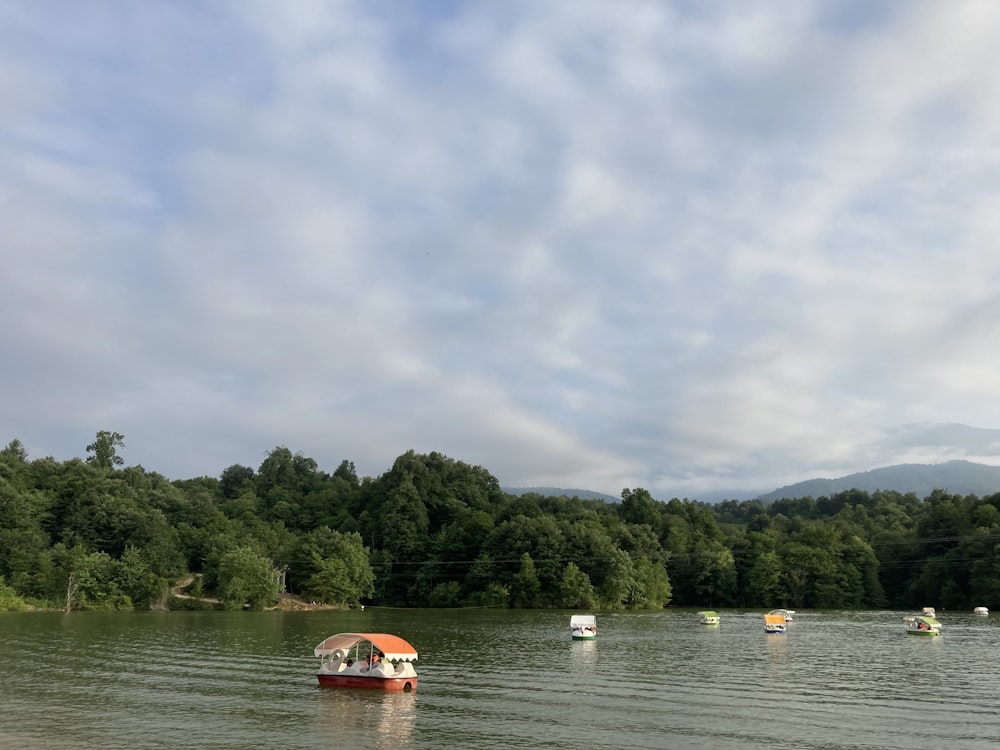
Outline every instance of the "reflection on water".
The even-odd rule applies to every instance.
[[[763,633],[762,612],[721,611],[722,626],[705,628],[692,611],[601,614],[601,632],[596,641],[571,641],[566,632],[567,613],[482,610],[369,610],[313,613],[1,614],[0,750],[161,747],[236,749],[255,747],[313,750],[335,748],[426,750],[469,746],[475,750],[578,747],[594,750],[645,748],[744,750],[779,741],[785,747],[810,750],[941,747],[950,750],[978,750],[1000,744],[1000,692],[995,687],[1000,665],[1000,617],[939,613],[944,635],[933,639],[907,636],[900,612],[803,612],[784,636]],[[332,632],[399,632],[421,652],[419,690],[412,693],[318,687],[312,647]]]
[[[570,652],[570,661],[571,667],[575,670],[590,670],[594,667],[597,657],[597,640],[582,640],[580,641],[571,641]]]
[[[393,749],[405,750],[411,746],[417,713],[417,692],[393,692],[363,689],[317,688],[321,694],[319,702],[319,725],[333,745],[345,747],[369,747],[388,750]]]
[[[764,637],[767,649],[768,662],[772,664],[782,664],[787,662],[787,657],[788,635],[784,634],[764,633]]]

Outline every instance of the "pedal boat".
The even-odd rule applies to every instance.
[[[596,637],[596,615],[572,615],[570,624],[571,630],[571,638],[574,640],[594,640]]]
[[[418,676],[412,663],[418,659],[418,652],[409,642],[395,635],[383,633],[341,633],[327,637],[314,648],[314,655],[322,659],[316,675],[320,686],[376,689],[390,691],[415,691],[418,683]]]
[[[907,625],[907,633],[911,635],[924,636],[941,636],[941,625],[939,621],[932,617],[920,615],[903,618]]]
[[[768,613],[764,616],[765,620],[764,630],[768,634],[786,634],[786,621],[783,614]]]

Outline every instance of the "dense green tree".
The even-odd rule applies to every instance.
[[[598,598],[589,578],[574,562],[570,562],[565,566],[558,592],[558,606],[569,609],[573,608],[590,609],[598,606]]]
[[[156,574],[147,562],[144,554],[139,549],[129,546],[125,551],[118,562],[116,573],[116,582],[123,594],[127,595],[136,608],[147,608],[165,598],[169,587],[166,580]]]
[[[633,490],[626,488],[621,493],[622,500],[620,506],[620,511],[623,519],[627,522],[633,524],[645,524],[655,529],[659,526],[660,516],[660,507],[647,490],[640,488]]]
[[[449,580],[436,585],[430,593],[428,597],[428,606],[438,608],[451,608],[459,606],[461,602],[461,588],[458,582],[453,580]]]
[[[315,571],[307,580],[303,591],[306,595],[323,601],[335,603],[360,603],[361,596],[369,596],[374,591],[370,585],[366,590],[361,590],[351,581],[351,574],[347,563],[339,557],[323,558],[314,553],[312,567]]]
[[[480,551],[494,528],[493,516],[485,511],[463,508],[456,512],[454,519],[442,525],[431,541],[431,549],[436,558],[442,561],[467,561],[474,558]]]
[[[0,461],[9,463],[18,464],[22,466],[26,464],[28,460],[28,451],[19,439],[12,439],[4,449],[0,450]]]
[[[610,570],[613,554],[617,548],[610,535],[598,516],[591,515],[565,525],[563,532],[563,557],[576,563],[582,572],[586,573],[595,589],[599,589]]]
[[[345,459],[334,472],[334,477],[344,480],[351,486],[355,488],[359,487],[360,483],[356,471],[354,463]]]
[[[663,565],[647,558],[643,558],[635,562],[635,577],[638,585],[636,594],[630,603],[632,608],[661,609],[672,601],[672,587],[666,571]]]
[[[255,476],[254,470],[249,467],[235,464],[226,468],[221,474],[219,480],[219,488],[224,498],[229,499],[234,499],[240,496],[248,489],[252,489]]]
[[[122,435],[99,431],[86,460],[30,459],[17,439],[0,451],[0,577],[17,598],[44,606],[104,608],[157,606],[169,581],[198,573],[207,593],[222,595],[229,607],[265,606],[275,595],[279,571],[294,593],[348,605],[364,600],[403,606],[593,607],[626,608],[659,607],[668,602],[684,606],[915,607],[930,603],[949,610],[996,604],[1000,590],[1000,493],[983,499],[935,491],[922,500],[911,493],[847,491],[826,497],[710,504],[675,499],[662,503],[641,488],[624,490],[619,503],[533,493],[509,496],[486,470],[437,454],[404,453],[382,476],[359,479],[352,463],[344,460],[332,475],[320,470],[315,460],[280,446],[269,453],[257,471],[235,464],[218,476],[171,481],[140,466],[122,467]]]
[[[82,609],[120,609],[147,608],[166,594],[167,586],[164,580],[152,572],[134,547],[129,547],[118,561],[105,552],[95,552],[77,559],[68,577],[73,590],[73,606]]]
[[[86,461],[102,469],[110,469],[124,464],[124,459],[117,453],[118,449],[124,449],[124,435],[117,432],[99,431],[94,442],[88,445],[86,451],[91,454]]]
[[[20,612],[28,609],[28,605],[13,587],[7,585],[2,575],[0,577],[0,612]]]
[[[222,554],[218,564],[217,581],[217,592],[226,609],[241,609],[245,608],[258,610],[274,604],[277,599],[277,577],[270,560],[257,552],[251,546],[241,546]]]
[[[76,606],[81,609],[133,609],[133,602],[121,585],[120,564],[104,552],[96,552],[86,556],[72,573],[77,588]]]
[[[640,601],[645,602],[645,594],[641,592],[635,566],[628,553],[616,548],[612,555],[609,574],[604,579],[600,593],[602,606],[609,609],[626,609],[634,606]]]
[[[372,599],[379,603],[395,603],[397,594],[400,589],[399,585],[403,566],[393,561],[391,553],[383,549],[372,549],[370,553],[370,561],[375,578]]]
[[[411,478],[405,478],[391,493],[381,508],[380,517],[374,528],[372,536],[381,547],[391,552],[395,559],[410,561],[423,557],[429,541],[430,523],[427,508],[420,493]]]
[[[766,550],[759,555],[754,562],[749,572],[746,587],[749,606],[773,608],[787,603],[788,598],[785,592],[785,588],[782,584],[782,562],[774,550]]]
[[[844,540],[841,558],[851,582],[850,590],[844,594],[844,601],[840,603],[840,607],[861,608],[868,607],[883,608],[890,604],[878,576],[879,566],[878,560],[872,547],[858,535],[853,535]]]
[[[505,608],[508,606],[510,599],[510,590],[508,586],[497,582],[491,582],[485,591],[481,594],[479,602],[482,606]]]
[[[487,553],[480,553],[472,563],[464,580],[464,587],[468,603],[472,605],[496,605],[495,600],[485,601],[482,595],[496,582],[496,566],[494,561]],[[510,595],[508,588],[505,598]]]
[[[27,491],[20,489],[5,477],[0,476],[0,576],[8,576],[32,569],[39,555],[45,552],[50,546],[50,540],[40,522],[45,516],[48,503],[44,495],[35,491]]]
[[[292,549],[293,562],[289,564],[289,583],[294,590],[300,590],[303,596],[331,603],[356,605],[374,594],[375,575],[369,560],[369,554],[358,532],[343,533],[323,527],[306,534],[297,540]]]
[[[712,607],[719,601],[731,602],[735,596],[736,578],[735,560],[732,551],[721,542],[713,540],[706,542],[692,554],[692,563],[689,567],[692,577],[692,588],[695,595]]]
[[[507,561],[502,565],[498,564],[497,575],[503,580],[508,581],[522,563],[526,553],[533,560],[534,575],[538,578],[540,590],[549,593],[555,592],[561,579],[565,552],[564,524],[549,516],[528,517],[519,515],[496,526],[489,535],[483,545],[483,550],[496,561]],[[511,585],[512,595],[516,598],[516,587]]]
[[[516,608],[534,608],[540,606],[542,602],[542,592],[541,585],[535,570],[535,565],[531,555],[526,552],[521,555],[520,562],[520,567],[510,584],[510,593],[512,606]]]

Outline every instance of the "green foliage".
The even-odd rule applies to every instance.
[[[87,446],[86,451],[91,454],[87,459],[87,463],[94,465],[102,469],[111,469],[124,463],[124,459],[116,451],[124,448],[124,435],[117,432],[101,431],[97,433],[95,441]]]
[[[16,591],[5,583],[4,578],[0,575],[0,611],[17,612],[28,610],[28,606],[22,597],[18,595]]]
[[[622,491],[621,514],[622,518],[630,524],[645,524],[656,529],[659,525],[660,515],[660,507],[647,490],[640,488],[633,490],[627,488]]]
[[[619,503],[527,493],[507,496],[487,470],[436,454],[404,453],[380,477],[359,479],[352,462],[343,460],[332,474],[322,471],[313,459],[280,446],[269,452],[257,470],[233,464],[218,475],[171,482],[139,466],[123,467],[124,436],[103,430],[89,447],[87,460],[30,459],[20,441],[11,440],[0,454],[0,602],[32,601],[55,607],[112,608],[157,606],[166,599],[166,582],[190,573],[203,574],[204,588],[232,608],[269,606],[276,598],[278,576],[285,576],[289,590],[304,597],[344,605],[373,602],[389,606],[490,606],[637,609],[674,605],[697,607],[917,607],[930,603],[949,610],[996,604],[1000,590],[1000,493],[984,498],[935,491],[923,500],[910,493],[850,491],[771,503],[728,501],[715,506],[684,500],[657,501],[643,488],[624,489]],[[196,606],[176,597],[170,606]]]
[[[440,583],[435,586],[428,597],[428,606],[441,608],[456,607],[461,603],[461,590],[458,582],[452,580]]]
[[[232,465],[224,470],[220,476],[219,481],[219,488],[224,498],[229,499],[234,499],[238,497],[248,490],[252,491],[255,474],[252,468],[239,465]]]
[[[773,608],[771,604],[787,604],[787,598],[782,582],[783,573],[781,561],[777,553],[771,550],[766,550],[757,556],[749,572],[746,584],[748,606]]]
[[[521,555],[519,572],[513,577],[510,588],[512,606],[516,608],[535,608],[541,606],[541,585],[536,574],[534,562],[529,554],[526,552]]]
[[[616,550],[611,556],[609,573],[604,579],[601,589],[601,604],[608,609],[625,609],[632,608],[640,601],[645,602],[645,592],[640,592],[634,564],[626,551]]]
[[[23,464],[27,463],[28,455],[27,450],[21,441],[17,439],[12,439],[0,453],[0,461],[5,461],[18,464]]]
[[[635,563],[635,576],[637,584],[637,592],[631,603],[632,608],[660,609],[669,604],[672,598],[672,587],[664,566],[643,557]]]
[[[359,534],[355,532],[344,534],[325,527],[307,535],[295,548],[295,559],[303,559],[307,554],[309,563],[302,566],[303,570],[290,580],[295,581],[302,575],[306,575],[301,592],[306,598],[339,604],[359,604],[361,600],[373,596],[375,575],[369,562],[368,553]]]
[[[259,610],[274,604],[277,599],[277,577],[270,560],[249,546],[242,546],[222,554],[218,564],[217,579],[217,593],[226,609],[235,610],[244,609]]]
[[[495,582],[488,585],[485,591],[475,594],[474,603],[483,606],[489,607],[508,608],[510,600],[510,590],[508,586]]]
[[[573,608],[590,609],[598,605],[596,593],[588,575],[582,571],[574,562],[569,562],[565,567],[558,591],[558,605],[563,608],[569,609]]]

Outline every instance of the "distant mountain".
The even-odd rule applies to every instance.
[[[596,499],[608,502],[618,502],[621,498],[593,491],[578,489],[571,489],[551,487],[501,487],[502,491],[508,494],[519,496],[524,494],[533,493],[545,496],[558,497],[562,496],[569,497],[577,497],[581,499]]]
[[[893,490],[903,493],[913,493],[922,499],[936,489],[941,489],[953,494],[963,495],[972,494],[982,497],[1000,492],[1000,467],[960,460],[936,464],[902,464],[879,468],[834,479],[812,479],[783,487],[757,497],[765,501],[792,498],[830,496],[839,492],[855,489],[871,492],[878,490]]]

